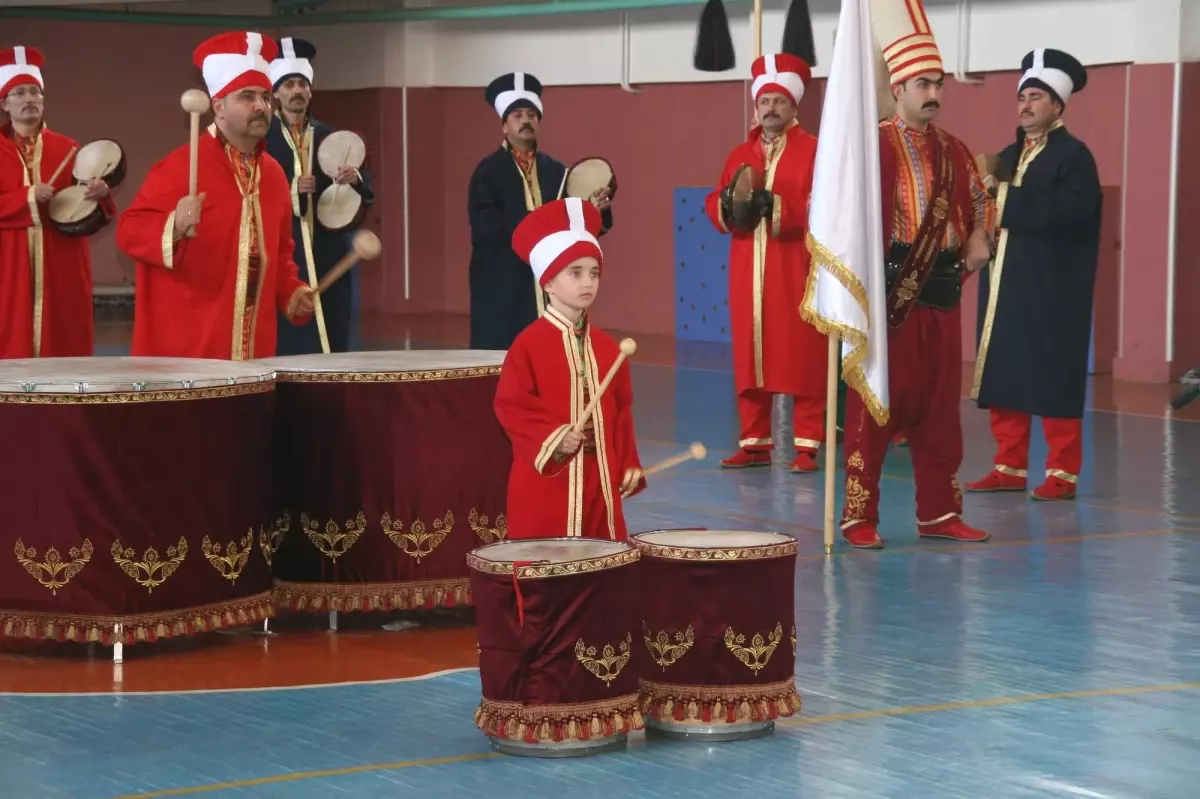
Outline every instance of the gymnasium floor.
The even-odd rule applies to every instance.
[[[471,721],[480,693],[470,617],[451,611],[420,615],[421,626],[396,633],[380,628],[395,616],[342,615],[339,633],[326,632],[326,617],[280,617],[273,637],[219,634],[127,648],[120,668],[103,648],[0,641],[0,797],[19,799],[158,797],[209,794],[220,797],[656,797],[679,796],[793,797],[1189,799],[1200,795],[1200,404],[1167,419],[1168,388],[1094,381],[1079,499],[1068,504],[1034,504],[1022,495],[966,495],[966,519],[995,535],[985,546],[917,542],[908,450],[894,449],[885,468],[883,552],[821,551],[822,476],[792,476],[781,462],[772,469],[722,473],[715,465],[737,437],[728,356],[720,347],[639,339],[634,378],[643,462],[654,462],[699,439],[711,449],[708,461],[678,467],[625,506],[631,529],[693,526],[784,531],[801,541],[796,584],[798,686],[805,708],[768,739],[710,746],[631,738],[628,752],[584,759],[543,761],[494,755]],[[362,342],[370,349],[464,346],[462,319],[362,319]],[[959,479],[971,480],[987,471],[992,451],[985,416],[964,399],[966,457]],[[101,328],[102,354],[123,353],[129,325],[117,322]],[[1033,465],[1046,454],[1035,435]]]

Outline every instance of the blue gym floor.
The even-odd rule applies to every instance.
[[[966,519],[994,534],[988,545],[938,544],[917,541],[909,452],[893,447],[882,486],[885,551],[822,553],[823,475],[791,475],[783,452],[774,468],[723,473],[716,464],[736,439],[731,375],[719,358],[693,358],[681,343],[673,363],[639,363],[633,367],[643,463],[653,463],[698,440],[709,446],[709,460],[684,465],[652,481],[649,492],[625,504],[631,530],[686,526],[784,531],[800,539],[796,587],[798,688],[805,707],[767,739],[708,746],[631,737],[628,752],[581,759],[543,761],[494,755],[471,721],[479,696],[478,672],[466,670],[382,683],[254,691],[87,695],[0,694],[0,797],[19,799],[158,797],[214,793],[221,797],[660,797],[676,796],[789,797],[1189,799],[1200,796],[1200,462],[1200,423],[1095,409],[1085,419],[1085,465],[1076,502],[1035,504],[1022,494],[965,495]],[[984,414],[964,399],[965,458],[960,482],[983,476],[993,451]],[[1036,425],[1030,479],[1046,453]],[[143,655],[136,668],[155,669],[155,658]],[[395,648],[413,644],[402,634],[392,634]]]

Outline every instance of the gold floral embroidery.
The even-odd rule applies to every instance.
[[[488,527],[489,517],[478,513],[476,509],[472,508],[469,514],[468,521],[472,529],[483,543],[492,543],[507,539],[507,523],[504,513],[499,513],[496,517],[496,527]]]
[[[847,468],[852,469],[861,469],[865,468],[865,463],[860,451],[855,450],[850,456],[847,461]]]
[[[617,678],[631,657],[632,635],[627,633],[626,639],[619,643],[619,647],[615,650],[611,644],[606,644],[598,659],[596,646],[587,646],[582,638],[578,639],[575,649],[575,655],[578,661],[591,673],[610,687],[613,680]]]
[[[782,641],[783,633],[781,624],[777,623],[776,627],[768,636],[766,642],[761,634],[755,633],[748,646],[745,645],[746,641],[745,635],[736,633],[731,627],[727,628],[724,638],[725,644],[734,657],[745,665],[756,674],[765,667],[778,645]]]
[[[367,522],[364,514],[360,511],[355,518],[346,522],[343,529],[333,520],[328,521],[324,533],[320,532],[319,522],[308,517],[307,513],[302,513],[300,523],[307,536],[322,554],[335,561],[353,546],[365,531]]]
[[[423,557],[430,555],[445,539],[453,527],[454,519],[452,512],[447,511],[443,519],[434,519],[433,524],[433,531],[429,533],[421,519],[414,522],[409,533],[403,533],[403,523],[398,520],[393,521],[389,514],[384,513],[381,520],[383,530],[393,542],[406,554],[412,557],[419,563]]]
[[[202,552],[214,568],[225,578],[234,584],[247,564],[253,547],[254,537],[252,527],[247,533],[241,540],[241,546],[240,550],[237,541],[230,541],[226,549],[226,554],[222,555],[222,545],[218,543],[213,543],[207,535],[202,540]]]
[[[290,527],[290,514],[285,510],[282,517],[276,519],[274,523],[267,528],[260,528],[259,545],[265,560],[269,566],[273,564],[273,556],[278,550]]]
[[[796,657],[798,640],[797,635],[797,630],[795,625],[793,625],[791,633],[791,641],[792,645],[793,657]]]
[[[89,562],[94,550],[89,539],[85,539],[81,547],[73,547],[68,551],[69,561],[63,561],[56,547],[49,547],[46,552],[46,561],[37,562],[37,552],[33,547],[27,548],[19,537],[15,544],[14,551],[16,558],[29,574],[56,596],[58,589],[66,586],[82,569]]]
[[[956,477],[952,477],[951,480],[954,493],[956,506],[961,510],[962,506],[962,501],[963,495],[959,484]]]
[[[864,517],[867,503],[871,494],[861,486],[857,476],[851,475],[846,478],[845,501],[845,509],[844,518],[849,519],[858,519]]]
[[[134,561],[135,551],[131,548],[124,548],[119,540],[115,540],[110,551],[117,565],[138,584],[145,587],[152,593],[153,588],[163,584],[178,568],[184,560],[188,551],[188,544],[182,536],[176,545],[166,548],[167,560],[163,560],[153,545],[145,550],[142,561]]]
[[[644,639],[647,647],[653,660],[665,671],[668,666],[672,665],[688,652],[694,643],[694,628],[689,624],[685,631],[674,633],[674,644],[671,637],[665,630],[659,631],[652,640],[650,630],[643,623]]]

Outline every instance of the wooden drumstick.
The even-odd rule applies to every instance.
[[[72,147],[68,153],[56,169],[47,183],[47,185],[53,185],[61,174],[77,151],[78,147]]]
[[[360,230],[355,234],[352,244],[352,249],[321,279],[314,293],[320,295],[357,263],[359,259],[373,260],[381,253],[381,245],[377,236],[372,232],[365,230]]]
[[[707,451],[704,445],[699,442],[695,442],[684,452],[675,455],[649,467],[643,470],[643,475],[648,476],[660,472],[678,465],[689,460],[703,460],[707,455]]]
[[[636,342],[631,338],[626,338],[621,341],[619,345],[620,352],[578,421],[573,429],[577,433],[581,433],[586,423],[598,405],[604,394],[623,362],[636,351]]]
[[[196,197],[198,186],[198,156],[200,116],[209,110],[209,98],[202,90],[192,89],[184,92],[181,98],[181,106],[190,116],[189,181],[189,197]],[[195,226],[189,226],[185,234],[188,238],[195,238]]]

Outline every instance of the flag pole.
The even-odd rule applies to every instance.
[[[754,51],[754,59],[756,60],[762,56],[762,0],[754,0],[753,11]]]
[[[835,538],[835,503],[836,489],[835,480],[837,464],[837,388],[838,363],[840,357],[838,332],[831,330],[828,339],[827,387],[826,396],[826,433],[824,535],[824,551],[827,556],[832,555]]]

